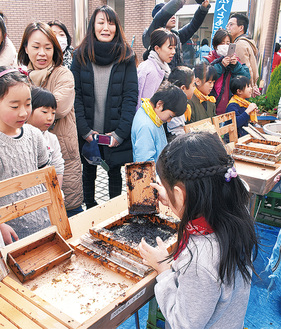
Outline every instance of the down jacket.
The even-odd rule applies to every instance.
[[[107,146],[103,147],[104,155],[104,159],[110,168],[130,162],[132,162],[132,147],[130,135],[133,118],[136,110],[138,95],[138,85],[135,59],[133,55],[129,60],[120,63],[114,62],[110,75],[108,89],[105,112],[104,133],[115,132],[123,141],[119,146],[111,148]],[[81,65],[77,59],[76,54],[74,54],[71,69],[73,73],[75,81],[75,110],[77,125],[80,147],[81,148],[85,141],[82,136],[87,136],[94,127],[95,113],[94,74],[92,64],[87,55],[86,58],[86,65]]]
[[[65,196],[65,205],[67,210],[75,209],[81,205],[83,201],[82,178],[81,159],[80,161],[77,133],[73,103],[74,103],[74,81],[73,76],[70,70],[63,66],[54,68],[47,81],[46,85],[44,87],[53,93],[57,102],[56,119],[54,128],[50,131],[55,134],[58,138],[65,163],[62,189]]]

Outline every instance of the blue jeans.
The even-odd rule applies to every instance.
[[[83,210],[82,206],[80,206],[78,207],[67,211],[67,214],[68,218],[73,216],[81,212],[83,212]]]

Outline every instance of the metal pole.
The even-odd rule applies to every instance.
[[[76,47],[80,44],[86,33],[88,24],[88,0],[73,0],[73,43],[74,47]]]

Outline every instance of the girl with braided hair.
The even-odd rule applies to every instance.
[[[254,223],[247,208],[249,195],[243,183],[237,174],[233,165],[233,160],[226,152],[217,135],[213,135],[207,132],[195,132],[185,135],[179,136],[164,148],[157,162],[156,166],[162,185],[150,184],[159,191],[159,199],[165,205],[169,206],[181,220],[179,227],[177,245],[173,252],[169,255],[163,241],[157,236],[158,247],[154,248],[147,244],[143,238],[139,248],[145,264],[151,265],[158,273],[155,289],[155,296],[166,321],[165,328],[183,329],[192,328],[236,328],[242,329],[249,296],[252,271],[254,270],[252,253],[253,249],[257,252],[257,239],[254,227]]]

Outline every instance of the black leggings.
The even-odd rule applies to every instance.
[[[96,178],[97,166],[91,165],[81,156],[83,167],[82,177],[83,181],[83,189],[84,201],[86,205],[87,209],[88,209],[98,204],[95,199],[95,182]],[[122,190],[122,182],[121,169],[121,165],[111,168],[108,172],[109,194],[110,199],[115,197],[121,194]]]

